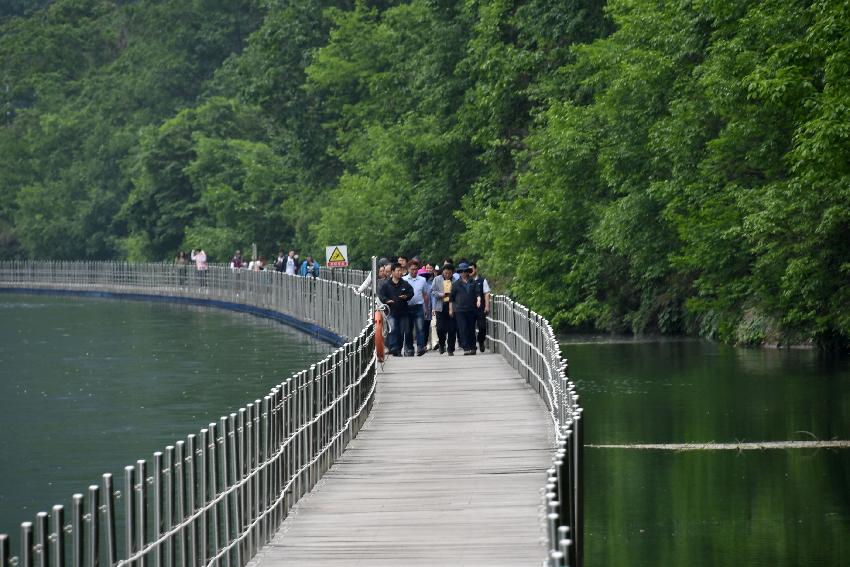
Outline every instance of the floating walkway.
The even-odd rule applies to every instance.
[[[544,402],[501,356],[491,354],[448,357],[431,353],[418,358],[391,358],[379,378],[376,402],[366,425],[311,493],[299,501],[270,543],[258,552],[251,564],[256,567],[325,566],[505,566],[538,565],[547,554],[541,514],[540,479],[551,464],[552,428]]]
[[[366,273],[342,272],[340,281],[213,267],[204,273],[168,264],[133,264],[121,262],[0,262],[0,291],[75,294],[190,303],[251,312],[304,328],[339,346],[331,355],[272,386],[268,393],[218,421],[124,468],[123,482],[107,473],[85,493],[75,493],[70,507],[59,504],[22,523],[18,542],[0,533],[0,567],[222,567],[315,565],[362,566],[516,566],[583,567],[582,410],[552,327],[543,317],[505,296],[493,296],[487,343],[497,354],[394,358],[378,373],[371,299],[352,288]]]

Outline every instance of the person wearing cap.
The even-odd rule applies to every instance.
[[[450,314],[449,304],[452,285],[455,273],[452,263],[444,263],[442,273],[434,278],[431,289],[432,308],[436,321],[437,343],[440,355],[448,351],[448,356],[454,356],[456,344],[456,328],[454,319]]]
[[[452,283],[449,307],[450,314],[454,317],[457,328],[457,337],[461,347],[464,351],[464,355],[476,355],[475,324],[477,298],[476,285],[471,281],[469,265],[465,262],[461,262],[457,267],[461,277]]]
[[[415,339],[415,351],[417,356],[422,356],[426,351],[426,341],[425,312],[429,307],[430,299],[426,289],[427,283],[426,279],[418,274],[419,268],[419,262],[415,259],[408,262],[408,274],[403,278],[413,289],[413,294],[408,303],[408,314],[410,323],[404,338],[404,350],[405,356],[414,356],[414,337]]]
[[[392,267],[391,277],[379,289],[379,299],[389,308],[389,316],[390,332],[387,338],[387,351],[394,356],[401,356],[403,337],[407,334],[409,325],[408,302],[413,296],[413,289],[409,283],[403,279],[403,268],[396,262]]]
[[[476,286],[476,293],[477,297],[476,304],[476,313],[477,341],[480,351],[484,353],[485,347],[487,316],[490,312],[492,296],[488,281],[479,274],[477,270],[477,266],[475,262],[470,262],[470,279]]]

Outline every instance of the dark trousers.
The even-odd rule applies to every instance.
[[[449,315],[447,306],[443,311],[437,312],[436,327],[438,340],[438,344],[441,349],[446,348],[448,352],[454,352],[455,350],[457,337],[455,321]]]
[[[404,312],[390,313],[388,317],[390,324],[390,331],[387,337],[387,350],[392,354],[397,355],[401,353],[404,336],[407,334],[410,322],[406,311]]]
[[[405,354],[409,355],[422,350],[425,348],[427,341],[423,304],[408,306],[408,320],[409,322],[404,335],[404,350]]]
[[[483,352],[487,332],[486,330],[487,322],[487,318],[486,313],[482,310],[476,311],[476,319],[475,323],[477,328],[477,341]]]
[[[456,311],[454,314],[457,327],[457,338],[460,345],[463,350],[476,350],[475,325],[476,311]]]

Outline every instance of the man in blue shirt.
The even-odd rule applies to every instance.
[[[430,298],[427,289],[427,280],[418,274],[419,262],[415,259],[408,262],[408,275],[404,276],[404,280],[413,288],[413,295],[408,301],[408,315],[410,323],[404,338],[404,348],[405,356],[413,356],[414,350],[414,332],[415,330],[416,353],[418,357],[426,353],[426,343],[427,339],[425,321],[425,310],[429,309]]]
[[[318,262],[313,259],[312,255],[308,255],[306,260],[301,264],[300,274],[302,277],[306,277],[319,278],[319,271],[320,267]]]

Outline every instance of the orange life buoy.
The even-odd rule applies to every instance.
[[[375,316],[375,341],[376,357],[379,362],[383,363],[385,359],[383,329],[383,315],[380,311],[376,311]]]

